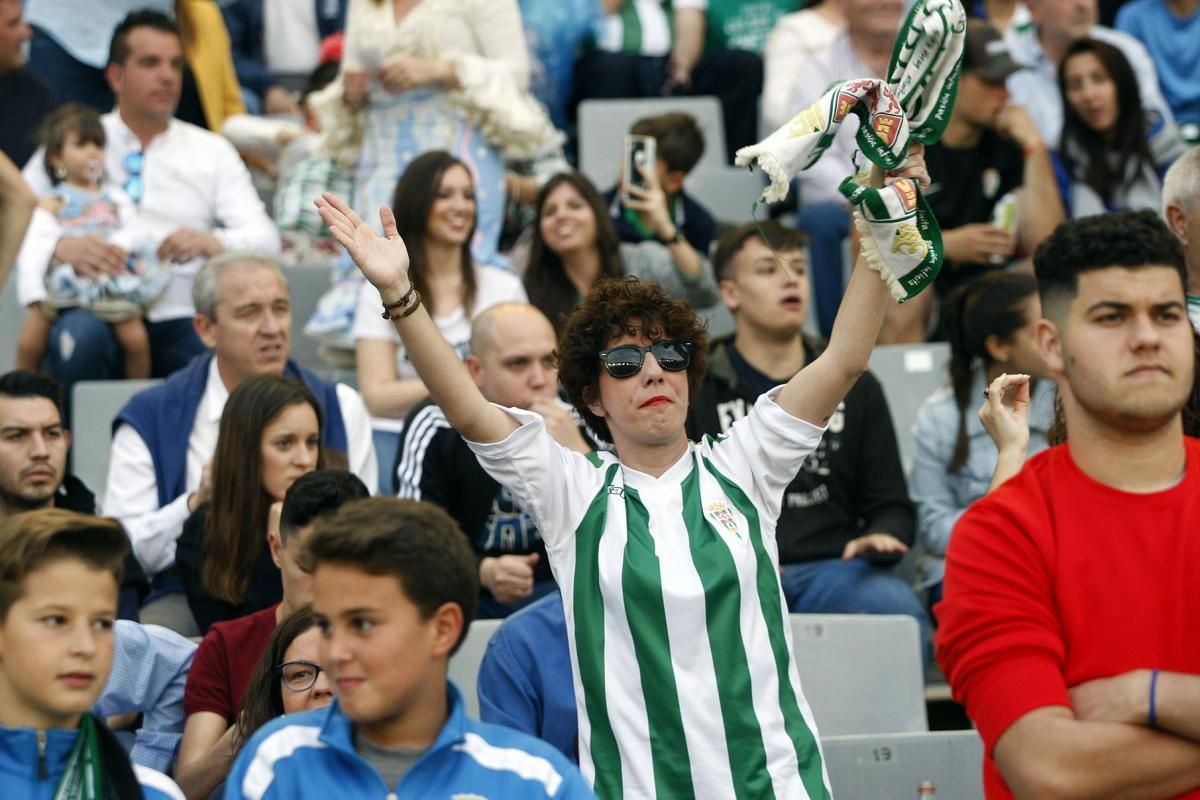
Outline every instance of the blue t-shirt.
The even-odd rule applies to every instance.
[[[1193,12],[1189,18],[1181,19],[1170,10],[1164,0],[1133,0],[1121,7],[1116,16],[1116,28],[1136,38],[1144,44],[1156,66],[1161,89],[1178,123],[1200,124],[1200,10]]]

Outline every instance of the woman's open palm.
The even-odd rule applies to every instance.
[[[320,215],[335,239],[344,247],[365,277],[382,295],[386,291],[405,293],[411,284],[408,277],[409,257],[406,246],[398,233],[393,211],[385,205],[380,208],[383,237],[377,234],[340,198],[327,191],[314,201]]]

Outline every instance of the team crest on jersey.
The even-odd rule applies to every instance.
[[[740,539],[741,535],[733,514],[724,501],[717,501],[707,505],[707,509],[709,516],[736,537]]]

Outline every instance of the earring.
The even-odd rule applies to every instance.
[[[65,180],[68,176],[67,169],[63,163],[59,162],[53,168],[53,176],[60,182]]]

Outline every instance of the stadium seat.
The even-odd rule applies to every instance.
[[[579,153],[579,169],[590,178],[602,193],[615,184],[624,152],[624,137],[634,122],[643,117],[674,111],[689,113],[695,118],[705,138],[704,153],[696,169],[704,168],[718,170],[725,166],[725,149],[723,118],[720,104],[714,96],[687,97],[587,100],[580,103],[578,109]]]
[[[918,625],[908,616],[860,615],[796,615],[791,615],[792,638],[801,685],[822,735],[910,732],[927,731]],[[478,717],[476,677],[490,637],[500,625],[499,619],[474,621],[460,649],[450,660],[449,676],[462,692],[470,716]]]
[[[24,311],[17,302],[15,274],[11,274],[0,292],[0,375],[10,371],[15,367],[17,344],[24,315]]]
[[[450,660],[448,668],[448,677],[457,687],[462,695],[468,716],[475,719],[479,718],[479,707],[477,691],[477,674],[491,636],[499,627],[503,620],[475,620],[471,624],[466,637]],[[568,681],[572,678],[568,675],[564,677]]]
[[[792,614],[791,619],[793,648],[802,688],[822,736],[877,733],[922,732],[928,731],[919,627],[912,617],[901,615],[850,615]]]
[[[157,379],[143,380],[82,381],[74,385],[72,391],[72,455],[73,471],[96,495],[97,503],[103,508],[103,496],[106,484],[112,434],[112,421],[124,405],[135,394],[162,381]]]
[[[312,315],[321,296],[330,286],[331,271],[329,266],[307,266],[302,265],[284,267],[283,271],[288,283],[292,314],[291,357],[302,366],[319,371],[327,367],[318,354],[318,343],[303,332],[303,325]]]
[[[716,168],[706,165],[700,165],[685,178],[685,190],[703,206],[719,221],[737,224],[751,220],[755,202],[765,186],[761,173],[751,172],[742,168],[723,166]],[[761,219],[766,217],[766,208],[760,208],[758,214]]]
[[[910,471],[915,454],[914,427],[918,410],[927,397],[949,380],[947,370],[950,356],[948,344],[939,342],[913,345],[882,345],[875,348],[870,358],[869,368],[881,383],[889,405],[898,442],[902,465],[906,475]]]
[[[983,800],[982,774],[983,744],[975,730],[916,733],[896,733],[822,737],[822,747],[834,797],[858,800],[892,800],[917,797],[917,786],[924,781],[933,782],[938,796],[960,800]]]

